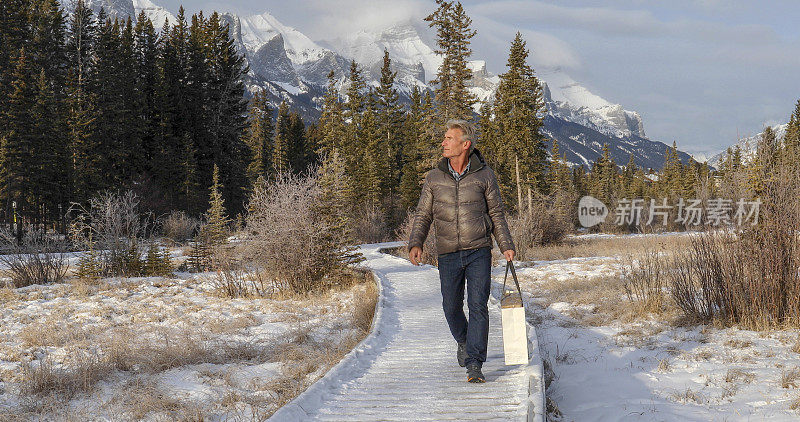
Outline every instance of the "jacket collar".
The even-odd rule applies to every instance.
[[[469,174],[476,172],[481,169],[486,165],[483,157],[477,149],[473,149],[469,157],[469,169],[462,177],[462,178]],[[452,177],[448,165],[448,158],[443,157],[438,163],[437,168],[444,172]]]

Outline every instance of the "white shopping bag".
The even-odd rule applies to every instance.
[[[510,365],[524,364],[528,363],[528,348],[527,329],[525,315],[521,292],[513,265],[509,260],[506,270],[506,275],[504,279],[503,292],[500,302],[501,306],[501,310],[505,364]],[[505,286],[509,268],[511,270],[517,289],[517,293],[511,292],[505,292]]]

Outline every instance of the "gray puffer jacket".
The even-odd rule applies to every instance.
[[[436,167],[427,173],[412,226],[408,248],[422,247],[433,222],[435,228],[437,254],[443,254],[460,250],[473,249],[492,245],[491,234],[493,234],[501,251],[515,249],[505,217],[504,208],[495,175],[478,151],[474,149],[469,157],[470,163],[470,170],[457,182],[449,170],[447,158],[442,158]]]

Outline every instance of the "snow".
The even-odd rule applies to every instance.
[[[216,292],[213,273],[178,273],[175,278],[147,277],[103,279],[97,287],[74,282],[50,285],[35,285],[17,289],[0,289],[0,421],[10,413],[25,415],[27,400],[18,394],[24,363],[36,367],[46,361],[59,370],[71,367],[78,355],[95,356],[100,360],[113,351],[132,367],[112,369],[89,394],[79,394],[62,407],[55,406],[39,416],[45,420],[56,416],[83,421],[86,414],[101,420],[131,419],[124,416],[149,411],[135,410],[130,395],[156,401],[168,396],[177,409],[194,409],[210,420],[222,420],[235,409],[243,414],[270,413],[275,410],[275,384],[296,370],[297,361],[284,357],[280,348],[290,345],[307,357],[347,343],[359,333],[351,318],[356,297],[364,294],[363,285],[332,291],[321,297],[274,299],[249,298],[231,299],[220,297]],[[312,363],[315,369],[300,383],[310,384],[332,365],[328,357]],[[161,420],[167,416],[155,409],[144,419]],[[173,354],[178,359],[188,359],[187,364],[171,363]],[[184,259],[176,248],[171,254]],[[151,354],[156,363],[149,363]]]
[[[324,377],[273,416],[274,421],[315,420],[459,420],[468,415],[470,420],[543,420],[542,375],[536,345],[531,346],[531,361],[530,365],[504,366],[503,361],[499,309],[496,299],[492,299],[490,305],[490,331],[488,359],[483,368],[487,384],[466,383],[464,370],[455,362],[455,343],[441,314],[441,296],[439,292],[438,271],[429,265],[414,267],[407,260],[379,253],[381,248],[404,245],[397,242],[362,246],[361,251],[367,259],[366,265],[371,268],[380,282],[381,294],[372,333]],[[468,399],[475,394],[480,394],[481,400]],[[495,284],[493,294],[498,295],[500,286]],[[529,335],[535,339],[535,330],[531,327]]]
[[[240,18],[243,43],[249,51],[255,51],[278,35],[282,35],[287,56],[295,66],[318,60],[323,58],[327,50],[315,43],[305,35],[293,28],[283,24],[270,14],[264,13]]]
[[[271,83],[273,83],[279,86],[286,91],[293,95],[298,95],[305,92],[302,88],[293,85],[288,83],[282,82],[274,81]]]
[[[376,31],[359,30],[347,36],[333,40],[331,44],[338,53],[363,65],[369,67],[379,63],[383,60],[384,49],[388,51],[391,59],[395,65],[400,64],[411,66],[421,64],[424,70],[426,82],[434,78],[443,59],[434,53],[431,47],[423,41],[416,27],[408,21],[387,29]]]
[[[166,9],[156,4],[149,0],[133,0],[133,4],[136,15],[138,16],[140,12],[144,11],[145,15],[151,20],[155,28],[160,31],[164,24],[165,20],[168,20],[170,25],[173,25],[177,23],[177,18]]]
[[[624,322],[619,320],[598,324],[587,323],[597,311],[595,306],[564,301],[544,302],[539,293],[550,284],[578,278],[604,280],[614,279],[619,273],[614,255],[550,261],[534,261],[529,267],[518,269],[530,320],[535,321],[542,356],[552,367],[554,378],[546,392],[561,412],[563,421],[653,420],[673,421],[752,420],[796,421],[800,414],[791,408],[800,405],[800,378],[792,381],[792,371],[800,367],[800,338],[795,330],[790,329],[759,332],[735,328],[721,328],[704,325],[671,325],[656,317],[643,317]],[[681,234],[637,235],[654,238]],[[603,234],[603,238],[622,237]],[[592,239],[587,235],[578,238]]]

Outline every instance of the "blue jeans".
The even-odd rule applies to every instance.
[[[485,247],[477,249],[464,250],[438,255],[438,267],[440,278],[444,313],[452,335],[458,343],[466,343],[467,358],[466,364],[476,363],[480,366],[486,361],[487,351],[489,322],[488,317],[488,300],[490,292],[491,248]],[[469,317],[468,322],[463,310],[465,278],[466,282]]]

